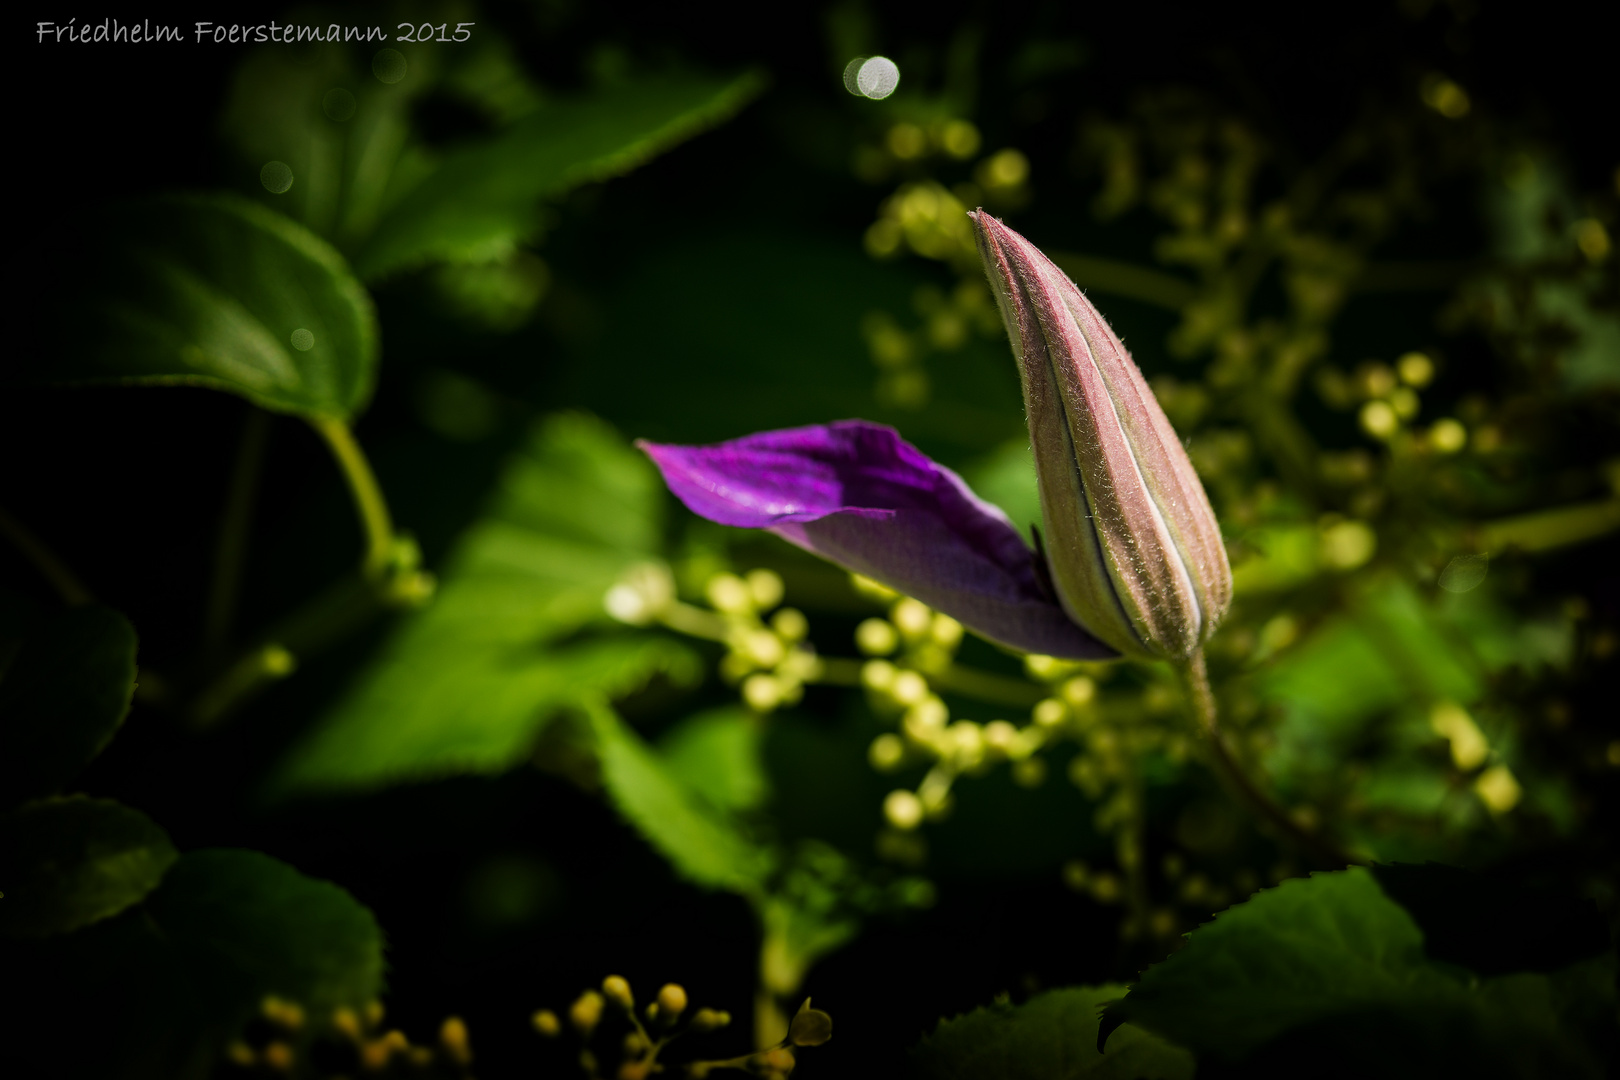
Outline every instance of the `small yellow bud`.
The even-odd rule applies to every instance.
[[[818,1046],[824,1044],[832,1037],[832,1021],[830,1015],[823,1011],[811,1007],[811,1000],[807,998],[791,1021],[788,1036],[788,1042],[795,1046]]]
[[[747,585],[742,578],[730,573],[720,573],[711,578],[705,586],[705,596],[716,610],[729,614],[741,614],[750,611],[753,598]]]
[[[1505,765],[1496,765],[1483,772],[1475,782],[1475,792],[1493,813],[1504,814],[1512,810],[1522,798],[1522,789],[1510,769]]]
[[[947,649],[955,649],[960,643],[963,636],[963,627],[960,622],[949,616],[942,614],[935,614],[930,626],[929,634],[933,641],[940,646]]]
[[[539,1009],[531,1017],[532,1026],[539,1034],[547,1038],[553,1038],[559,1035],[561,1031],[561,1024],[556,1014],[548,1009]]]
[[[784,658],[786,650],[781,638],[766,629],[746,634],[744,645],[746,653],[756,666],[763,668],[773,668]]]
[[[1084,676],[1075,676],[1064,683],[1061,692],[1062,700],[1073,709],[1080,709],[1092,703],[1095,699],[1097,690],[1096,684],[1091,678]]]
[[[861,678],[863,686],[870,690],[881,693],[892,692],[898,671],[893,664],[882,660],[871,660],[862,665]]]
[[[890,688],[890,695],[899,705],[910,706],[919,703],[929,696],[928,684],[921,674],[913,671],[898,671]]]
[[[886,620],[878,618],[868,618],[858,625],[855,636],[856,644],[860,651],[868,655],[879,656],[891,654],[898,647],[899,637],[893,625]]]
[[[983,729],[983,740],[988,751],[1004,756],[1016,741],[1017,729],[1010,723],[1004,720],[998,719],[986,724]]]
[[[595,1029],[601,1018],[604,1002],[602,995],[593,990],[587,990],[574,1002],[569,1011],[569,1019],[571,1024],[582,1037],[588,1036]]]
[[[1427,386],[1433,379],[1435,372],[1434,363],[1427,355],[1415,351],[1404,354],[1397,362],[1396,366],[1400,379],[1408,385],[1417,388]]]
[[[1430,446],[1439,453],[1450,454],[1460,451],[1467,444],[1467,429],[1457,419],[1445,418],[1437,421],[1429,430],[1428,439]]]
[[[360,1018],[354,1009],[344,1006],[334,1010],[331,1020],[331,1025],[333,1029],[343,1036],[351,1040],[358,1040],[363,1032]]]
[[[657,998],[657,1004],[664,1022],[673,1023],[688,1006],[688,996],[683,987],[678,984],[670,983],[660,989]]]
[[[896,734],[886,733],[877,737],[869,747],[868,758],[873,768],[881,772],[888,772],[898,767],[903,761],[905,754],[905,744]]]
[[[1068,713],[1067,709],[1063,702],[1057,699],[1049,698],[1041,701],[1034,707],[1032,714],[1033,721],[1038,726],[1044,728],[1052,728],[1061,724],[1067,719]]]
[[[907,709],[902,721],[904,730],[907,735],[920,742],[928,742],[943,729],[949,717],[948,709],[940,698],[930,695]]]
[[[782,608],[771,617],[771,627],[781,638],[790,643],[801,641],[808,635],[808,622],[803,613],[793,608]]]
[[[364,1009],[364,1022],[366,1027],[373,1029],[380,1025],[385,1015],[385,1008],[381,1001],[374,1000],[367,1003]]]
[[[756,569],[747,574],[745,581],[749,595],[756,609],[763,611],[772,609],[781,602],[785,591],[783,579],[773,571],[765,569]]]
[[[359,1056],[362,1069],[373,1072],[377,1072],[386,1068],[394,1049],[388,1040],[380,1038],[366,1041],[360,1047]]]
[[[745,679],[742,686],[742,696],[747,705],[757,712],[770,712],[782,704],[784,693],[779,680],[768,674],[754,674]]]
[[[923,804],[916,794],[908,790],[901,789],[891,792],[885,799],[883,806],[884,815],[891,825],[900,830],[907,831],[915,829],[922,821],[924,814]]]
[[[907,597],[898,601],[891,610],[891,620],[903,636],[909,640],[920,638],[929,632],[932,620],[932,612],[927,606],[917,600]]]
[[[251,1068],[257,1061],[257,1055],[253,1048],[241,1040],[235,1040],[228,1045],[225,1052],[227,1059],[237,1066],[244,1068]]]
[[[1395,410],[1388,402],[1381,400],[1374,400],[1365,403],[1360,411],[1359,417],[1361,426],[1366,433],[1377,439],[1386,440],[1393,436],[1399,427],[1399,419]]]
[[[701,1034],[717,1030],[726,1026],[730,1023],[731,1017],[728,1012],[706,1008],[701,1008],[694,1014],[690,1027],[693,1032]]]
[[[287,1042],[280,1040],[270,1042],[264,1048],[261,1055],[261,1060],[266,1067],[279,1072],[289,1072],[295,1064],[295,1055],[292,1046]]]
[[[472,1059],[468,1030],[465,1023],[459,1016],[449,1016],[442,1022],[439,1033],[439,1046],[452,1061],[462,1065],[470,1063]]]
[[[634,1008],[634,1001],[631,989],[626,979],[617,975],[610,975],[604,979],[601,988],[604,996],[618,1006],[628,1011]]]

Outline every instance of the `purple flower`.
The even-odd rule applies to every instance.
[[[855,419],[822,425],[760,433],[712,446],[694,447],[638,442],[661,470],[670,489],[693,513],[726,525],[766,529],[834,563],[874,579],[954,617],[987,639],[1023,651],[1073,658],[1105,659],[1115,654],[1067,616],[1045,584],[1032,552],[1003,512],[978,498],[955,473],[933,462],[887,427]]]
[[[1118,653],[1183,661],[1195,655],[1224,613],[1232,593],[1230,571],[1214,513],[1184,449],[1122,343],[1074,284],[1028,241],[982,212],[972,215],[979,245],[1019,366],[1039,485],[1047,549],[1044,566],[1000,510],[976,497],[956,474],[928,459],[889,428],[857,420],[759,434],[705,448],[639,442],[660,468],[670,489],[695,513],[723,524],[767,529],[824,558],[921,600],[994,642],[1025,651],[1070,658],[1105,658]]]

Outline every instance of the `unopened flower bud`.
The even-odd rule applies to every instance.
[[[602,993],[606,998],[625,1010],[633,1009],[634,1001],[630,986],[625,978],[617,975],[610,975],[603,980],[602,987]]]
[[[680,984],[669,983],[660,989],[657,999],[660,1017],[667,1023],[673,1023],[686,1008],[688,1003],[687,993]]]
[[[728,1012],[706,1008],[701,1008],[695,1013],[691,1022],[690,1030],[700,1034],[714,1031],[726,1026],[730,1023],[731,1017]]]
[[[439,1045],[449,1059],[458,1064],[465,1065],[471,1062],[472,1056],[467,1026],[460,1017],[450,1016],[443,1021],[439,1034]]]
[[[532,1025],[539,1034],[547,1038],[553,1038],[560,1034],[561,1030],[560,1022],[556,1014],[547,1008],[536,1011],[531,1018]]]
[[[811,999],[807,998],[791,1021],[788,1036],[788,1042],[795,1046],[819,1046],[831,1039],[832,1029],[832,1019],[828,1013],[811,1007]]]
[[[1057,597],[1070,618],[1121,653],[1150,658],[1184,659],[1201,646],[1229,607],[1232,577],[1214,511],[1173,428],[1120,340],[1078,288],[1031,243],[982,211],[972,215],[980,251],[1019,365],[1041,499],[1046,560]]]
[[[574,1002],[569,1011],[569,1019],[571,1024],[582,1037],[588,1037],[600,1021],[604,1004],[602,995],[593,990],[587,990]]]

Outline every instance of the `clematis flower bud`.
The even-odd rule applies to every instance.
[[[1047,563],[1058,600],[1069,617],[1122,654],[1181,660],[1198,650],[1230,605],[1231,573],[1216,517],[1181,443],[1121,341],[1075,285],[1030,242],[981,210],[972,214],[979,250],[1018,361],[1039,486]]]

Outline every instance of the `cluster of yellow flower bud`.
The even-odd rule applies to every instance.
[[[743,576],[725,573],[712,577],[704,588],[707,600],[728,622],[725,642],[729,650],[719,666],[724,680],[739,685],[744,702],[757,712],[767,713],[785,705],[794,705],[801,699],[804,685],[821,674],[821,665],[807,639],[808,623],[801,611],[787,607],[778,608],[784,593],[782,578],[771,570],[756,569]],[[764,615],[776,608],[767,621]]]
[[[756,569],[742,575],[725,572],[712,575],[702,589],[709,610],[678,600],[673,575],[664,563],[642,563],[629,568],[604,596],[604,607],[612,617],[638,627],[658,623],[682,633],[722,642],[728,649],[718,668],[723,679],[739,688],[745,704],[764,714],[801,700],[804,684],[819,677],[823,668],[808,640],[808,621],[800,610],[779,606],[785,593],[782,578],[772,570]]]
[[[610,1075],[619,1080],[640,1080],[668,1069],[657,1061],[665,1046],[683,1035],[712,1033],[731,1024],[730,1012],[699,1007],[686,1019],[689,1003],[687,991],[679,984],[667,983],[639,1013],[630,982],[618,974],[605,977],[599,989],[586,989],[568,1009],[568,1022],[583,1045],[578,1061],[584,1075],[591,1080]],[[795,1064],[790,1047],[819,1046],[831,1037],[831,1018],[823,1011],[812,1009],[807,999],[791,1023],[788,1036],[780,1044],[734,1058],[691,1062],[679,1067],[684,1076],[704,1077],[717,1068],[744,1069],[756,1076],[787,1078]],[[590,1042],[604,1025],[604,1011],[611,1003],[621,1022],[613,1032],[628,1027],[619,1041],[615,1067],[607,1071]],[[530,1017],[536,1032],[547,1039],[561,1037],[564,1024],[552,1010],[540,1009]]]
[[[465,1077],[473,1059],[466,1023],[457,1016],[445,1018],[434,1045],[414,1045],[400,1029],[380,1030],[385,1013],[380,1002],[372,1001],[362,1011],[343,1006],[333,1011],[324,1024],[310,1022],[302,1005],[273,996],[264,997],[257,1015],[246,1025],[243,1034],[226,1045],[221,1065],[224,1075],[306,1075],[325,1077],[382,1074],[403,1077]]]

